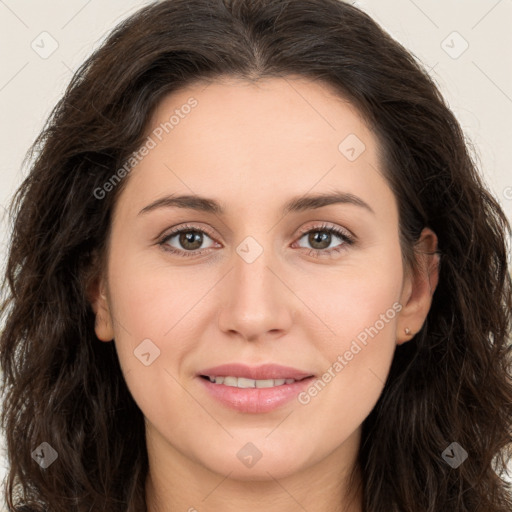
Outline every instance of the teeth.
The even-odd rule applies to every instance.
[[[227,386],[232,386],[237,387],[237,378],[235,377],[225,376],[224,379],[223,384]]]
[[[230,387],[247,388],[266,388],[278,386],[285,384],[291,384],[295,382],[295,379],[273,379],[257,380],[240,377],[229,376],[225,376],[218,377],[208,376],[210,382],[218,384],[223,384]]]

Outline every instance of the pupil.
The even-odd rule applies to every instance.
[[[193,250],[197,249],[201,246],[202,242],[202,234],[198,232],[192,231],[181,234],[180,238],[180,242],[183,247]],[[194,239],[197,235],[197,240],[194,246]],[[192,245],[191,247],[189,243]]]
[[[311,234],[310,233],[309,241],[313,247],[317,242],[317,237],[321,239],[318,242],[319,243],[321,244],[327,240],[328,243],[322,247],[317,247],[320,248],[325,248],[329,246],[330,238],[330,234],[326,232],[315,232]]]

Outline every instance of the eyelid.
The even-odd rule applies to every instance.
[[[323,221],[317,221],[322,223],[319,225],[313,225],[305,226],[299,229],[299,235],[301,236],[311,231],[331,230],[336,230],[342,233],[348,238],[354,241],[356,240],[356,237],[347,229],[340,226]]]
[[[158,245],[162,246],[163,250],[179,256],[190,257],[198,257],[211,248],[199,249],[192,251],[185,251],[181,249],[164,247],[169,239],[183,232],[192,231],[203,232],[211,238],[216,244],[215,235],[208,226],[193,225],[185,223],[174,227],[165,234],[158,237]],[[325,221],[309,221],[312,222],[320,222],[321,224],[306,225],[299,229],[295,244],[307,233],[317,231],[329,231],[344,242],[337,247],[343,247],[352,245],[357,241],[357,237],[345,228]],[[344,250],[339,248],[323,249],[309,249],[301,247],[301,249],[307,249],[312,253],[321,254],[324,256],[331,256],[335,253]]]
[[[206,225],[183,223],[185,224],[180,224],[163,232],[163,233],[157,236],[155,240],[160,241],[164,240],[170,237],[170,236],[178,234],[183,231],[195,231],[204,232],[212,238],[212,239],[216,237],[216,235],[212,229]]]
[[[309,221],[312,222],[320,222],[320,225],[314,225],[307,224],[298,230],[298,235],[302,236],[312,230],[332,229],[336,229],[342,232],[348,238],[355,240],[358,238],[354,234],[345,228],[325,221]],[[186,229],[198,231],[203,231],[213,239],[216,236],[212,229],[205,225],[195,225],[184,223],[186,224],[180,224],[172,228],[166,234],[162,233],[156,237],[156,240],[160,240],[168,238],[170,236]]]

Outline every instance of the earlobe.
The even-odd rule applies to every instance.
[[[418,266],[418,270],[407,277],[400,302],[403,306],[399,316],[397,324],[396,343],[399,345],[412,339],[416,333],[420,330],[424,323],[430,309],[434,292],[438,284],[440,255],[437,251],[437,237],[431,229],[424,228],[416,245],[416,250]]]

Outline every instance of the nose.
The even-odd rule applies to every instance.
[[[291,329],[295,313],[295,309],[300,301],[294,296],[293,292],[287,285],[283,269],[270,249],[264,249],[253,240],[245,244],[241,243],[237,251],[233,253],[233,268],[226,278],[220,303],[220,309],[218,319],[220,329],[231,336],[237,336],[249,341],[279,337]]]

